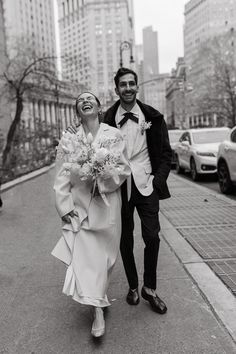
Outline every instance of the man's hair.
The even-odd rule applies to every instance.
[[[119,84],[119,81],[120,77],[121,77],[127,74],[133,74],[134,76],[134,78],[137,86],[138,82],[138,77],[136,73],[132,70],[128,68],[120,67],[122,68],[119,68],[114,78],[115,84],[117,88]]]

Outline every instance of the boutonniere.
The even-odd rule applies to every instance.
[[[142,121],[140,125],[141,133],[143,135],[145,130],[150,129],[150,128],[152,124],[151,122]]]

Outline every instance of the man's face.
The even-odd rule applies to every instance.
[[[120,77],[118,85],[115,89],[116,94],[120,97],[121,103],[129,104],[133,104],[135,102],[137,93],[138,91],[138,87],[135,81],[134,75],[129,73]]]

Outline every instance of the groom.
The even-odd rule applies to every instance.
[[[135,98],[138,92],[138,81],[137,74],[132,70],[125,68],[119,68],[114,79],[115,83],[115,90],[120,99],[110,108],[107,111],[104,116],[104,122],[112,126],[119,128],[126,142],[129,160],[132,173],[131,177],[122,186],[122,219],[121,254],[129,286],[129,290],[126,299],[129,305],[136,305],[139,303],[138,278],[133,249],[134,243],[134,234],[133,236],[134,224],[133,216],[135,207],[141,220],[142,237],[145,245],[144,252],[144,269],[143,286],[141,292],[141,296],[150,303],[153,310],[158,313],[163,314],[167,311],[166,305],[158,296],[156,292],[156,272],[160,241],[159,236],[160,227],[158,215],[159,209],[159,200],[171,197],[166,182],[171,166],[171,150],[169,142],[167,128],[162,114],[152,107],[142,103]]]

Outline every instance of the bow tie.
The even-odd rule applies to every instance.
[[[129,119],[130,119],[135,122],[138,123],[138,119],[132,112],[128,112],[124,114],[124,118],[118,123],[121,128],[128,120]]]

